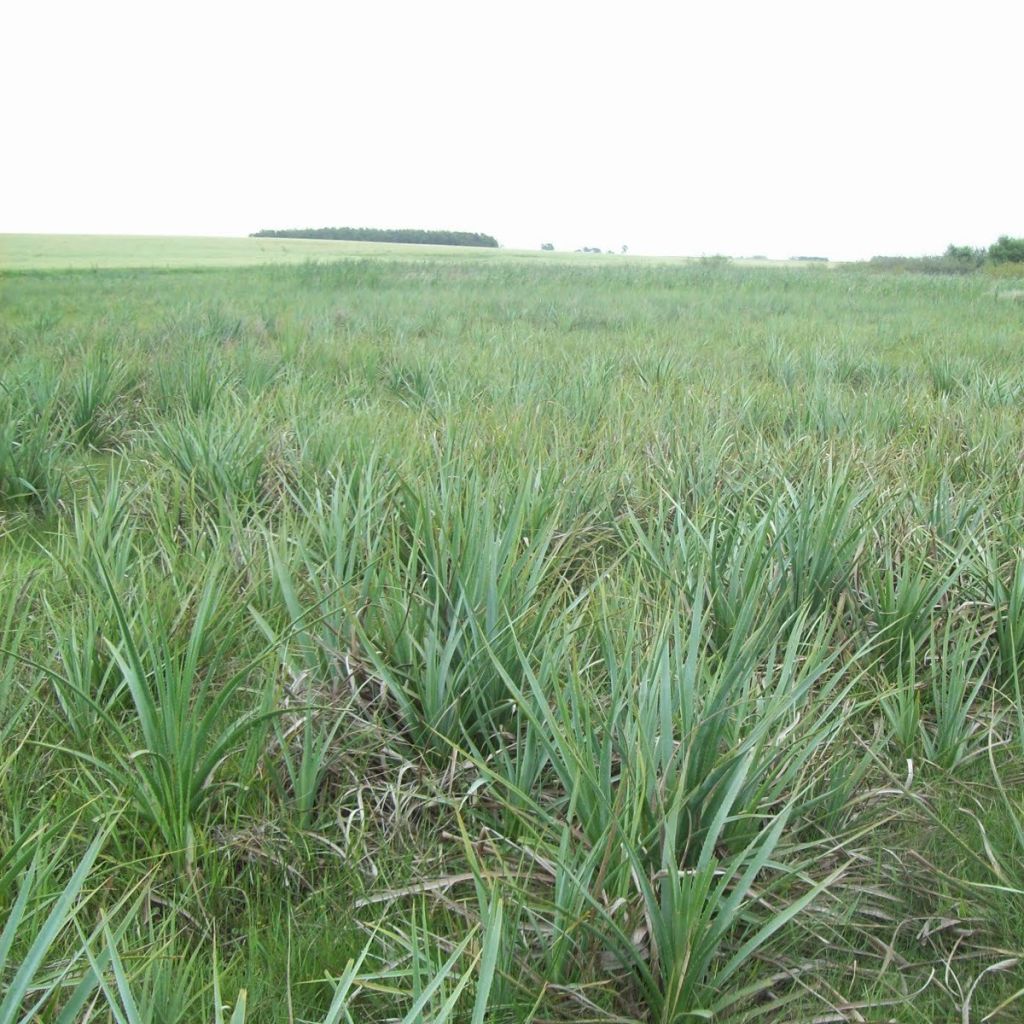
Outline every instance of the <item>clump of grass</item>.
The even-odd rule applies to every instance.
[[[556,620],[560,595],[558,574],[561,558],[555,536],[556,512],[546,496],[537,494],[528,482],[521,486],[505,509],[496,508],[478,479],[464,481],[444,469],[435,494],[406,488],[401,499],[402,522],[392,539],[387,575],[394,583],[386,587],[380,566],[367,609],[356,623],[368,659],[395,703],[399,722],[416,748],[444,763],[454,743],[489,753],[502,745],[514,710],[502,675],[521,677],[520,648],[533,652]]]
[[[72,955],[54,968],[50,962],[63,935],[74,931],[77,918],[87,901],[86,882],[108,836],[101,831],[85,851],[67,882],[58,891],[44,916],[34,904],[51,872],[46,867],[47,858],[60,857],[61,848],[46,850],[40,842],[31,863],[24,872],[0,937],[0,977],[9,977],[0,1004],[0,1020],[7,1024],[27,1024],[44,1014],[54,1013],[57,1024],[70,1024],[77,1019],[98,983],[98,974],[103,968],[102,961],[89,964],[86,946],[78,943]]]
[[[65,472],[56,403],[52,393],[46,391],[43,378],[9,384],[0,381],[0,509],[28,508],[51,514],[60,504],[64,488]]]
[[[106,741],[101,749],[73,751],[85,763],[95,768],[123,794],[139,817],[158,834],[177,867],[188,868],[195,862],[196,828],[203,823],[218,769],[239,741],[267,715],[258,699],[253,707],[236,707],[232,700],[248,681],[252,665],[246,664],[222,679],[218,675],[236,640],[231,613],[223,616],[224,589],[231,586],[231,577],[220,565],[212,564],[199,591],[189,596],[195,603],[194,615],[182,647],[162,617],[159,603],[147,608],[144,588],[136,611],[131,614],[105,567],[99,567],[117,626],[118,638],[107,645],[120,677],[116,685],[127,692],[133,714],[131,723],[123,721],[109,701],[98,700],[95,685],[81,689],[67,675],[51,672],[58,693],[86,703],[103,730]],[[78,671],[80,649],[72,647],[72,675]]]
[[[68,384],[65,417],[69,434],[75,443],[91,448],[99,448],[110,445],[116,440],[118,424],[125,416],[130,384],[129,369],[123,364],[118,364],[106,351],[101,350],[88,354],[81,365],[76,368]]]
[[[267,443],[258,420],[254,418],[243,424],[227,418],[204,415],[186,415],[158,428],[155,436],[157,452],[179,474],[193,492],[198,503],[215,507],[219,505],[243,509],[260,501],[264,493],[263,483],[267,457]]]

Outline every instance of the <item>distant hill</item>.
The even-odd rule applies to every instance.
[[[405,229],[386,229],[338,227],[272,230],[266,229],[254,233],[249,237],[265,237],[403,243],[466,246],[497,248],[499,244],[494,237],[483,233],[439,230]]]

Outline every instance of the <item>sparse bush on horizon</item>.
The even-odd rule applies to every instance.
[[[1024,263],[1024,240],[1002,236],[987,249],[961,245],[950,244],[941,256],[906,257],[902,256],[875,256],[866,264],[873,269],[931,274],[967,274],[987,266],[996,266],[1008,263]]]

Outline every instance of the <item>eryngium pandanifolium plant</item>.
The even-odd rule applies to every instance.
[[[985,276],[943,278],[836,270],[472,254],[455,257],[358,257],[331,263],[239,269],[6,275],[0,339],[0,1020],[422,1022],[652,1022],[781,1020],[1012,1021],[1019,1017],[1024,623],[1021,306]]]

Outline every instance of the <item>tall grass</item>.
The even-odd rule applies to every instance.
[[[22,380],[0,381],[0,507],[8,510],[23,507],[51,513],[60,502],[66,473],[62,457],[62,438],[53,383],[44,374]]]
[[[1019,380],[1008,368],[1021,346],[1019,307],[996,298],[983,280],[640,263],[523,263],[495,260],[370,260],[231,271],[8,275],[0,335],[0,875],[0,1020],[373,1022],[503,1024],[791,1020],[1014,1021],[1019,1010],[1024,626]]]
[[[162,607],[145,605],[145,579],[137,609],[132,615],[104,566],[99,567],[119,633],[117,641],[107,641],[108,651],[130,700],[133,727],[137,727],[142,746],[134,742],[128,725],[96,688],[94,649],[72,647],[65,665],[77,674],[84,654],[90,656],[85,670],[93,675],[80,680],[88,688],[79,688],[67,674],[51,673],[57,692],[84,703],[107,740],[101,749],[74,751],[83,761],[99,770],[129,801],[141,818],[156,830],[178,867],[190,867],[194,860],[197,825],[201,823],[216,773],[235,744],[266,715],[257,696],[254,709],[235,704],[236,693],[248,683],[252,665],[248,662],[223,679],[217,670],[227,661],[235,638],[230,615],[220,621],[225,589],[231,587],[232,577],[217,563],[211,565],[201,587],[187,596],[194,607],[192,622],[181,642],[176,642],[173,625],[162,618]],[[111,665],[101,671],[100,686],[106,688]],[[64,710],[75,714],[63,699]]]

